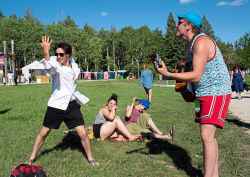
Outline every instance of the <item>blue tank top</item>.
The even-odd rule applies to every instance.
[[[216,53],[213,59],[212,59],[206,63],[204,72],[201,77],[199,82],[193,83],[193,88],[197,97],[204,96],[219,95],[223,95],[230,94],[231,92],[231,85],[230,76],[227,67],[225,63],[221,52],[217,45],[215,43],[216,47]],[[191,63],[193,58],[192,49],[193,46],[196,40],[201,36],[207,36],[206,34],[202,33],[196,36],[191,44],[190,49],[188,55],[188,63]]]

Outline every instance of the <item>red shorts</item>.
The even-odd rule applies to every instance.
[[[196,115],[196,121],[200,123],[201,124],[212,124],[220,128],[223,128],[224,126],[225,120],[227,117],[229,104],[231,100],[231,94],[227,94],[229,95],[213,96],[202,96],[197,98],[197,99],[200,103],[200,109],[198,113]]]

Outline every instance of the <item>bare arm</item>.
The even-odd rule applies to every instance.
[[[114,108],[110,110],[107,109],[109,108],[104,107],[106,108],[102,108],[101,111],[105,119],[107,119],[109,121],[113,121],[115,119],[116,115],[116,108]]]
[[[157,68],[158,72],[166,76],[171,77],[172,77],[177,80],[190,81],[194,82],[198,82],[200,79],[202,74],[203,74],[205,66],[209,58],[209,48],[212,42],[213,41],[209,42],[208,39],[199,39],[201,40],[197,41],[193,49],[193,70],[189,72],[177,73],[172,73],[168,72],[166,65],[163,62],[162,64],[162,68]]]
[[[126,113],[125,114],[126,118],[129,118],[131,116],[133,109],[136,99],[136,97],[134,97],[131,105],[128,105],[126,109]]]

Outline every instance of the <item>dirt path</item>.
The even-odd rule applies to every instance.
[[[236,117],[237,117],[237,119],[242,125],[246,125],[242,127],[248,128],[246,130],[250,135],[250,91],[246,93],[243,93],[242,95],[242,99],[238,100],[240,99],[236,99],[238,98],[232,99],[229,109],[232,114]]]

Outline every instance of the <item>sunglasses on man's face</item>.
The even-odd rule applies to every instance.
[[[59,57],[57,56],[64,57],[65,53],[55,53],[55,56]]]
[[[187,22],[186,21],[182,19],[183,20],[179,20],[177,26],[177,27],[181,25],[182,24],[186,24]]]

